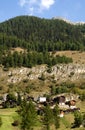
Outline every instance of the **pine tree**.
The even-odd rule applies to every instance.
[[[57,103],[53,111],[54,117],[54,122],[56,130],[58,127],[59,129],[60,124],[59,120],[60,122],[59,117],[59,109]]]
[[[46,127],[47,130],[50,130],[50,127],[53,122],[53,111],[51,110],[49,105],[47,105],[44,109],[44,115],[43,122]]]
[[[21,129],[24,130],[29,130],[33,129],[33,126],[35,126],[37,120],[37,116],[34,104],[30,101],[31,102],[27,103],[26,100],[24,100],[21,106],[21,110],[20,114],[21,118]]]
[[[20,93],[18,93],[17,102],[18,106],[19,104],[20,106],[22,101]]]
[[[83,118],[83,117],[80,112],[79,113],[78,111],[74,113],[74,123],[76,127],[78,127],[82,124]]]

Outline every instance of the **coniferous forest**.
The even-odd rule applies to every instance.
[[[72,59],[69,58],[64,56],[65,57],[58,57],[60,56],[54,57],[47,52],[62,50],[79,50],[84,51],[85,49],[85,25],[83,24],[79,24],[73,25],[75,24],[68,23],[63,20],[57,19],[47,19],[30,16],[18,16],[2,23],[0,23],[0,62],[6,67],[11,67],[22,66],[31,67],[34,65],[39,64],[43,64],[54,65],[57,63],[65,63],[72,62]],[[27,52],[22,54],[18,54],[18,53],[11,54],[9,50],[12,48],[17,48],[15,47],[20,47],[24,49],[27,49]],[[35,55],[35,57],[32,56]]]

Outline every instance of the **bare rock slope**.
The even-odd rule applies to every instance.
[[[21,81],[25,79],[34,80],[35,80],[39,79],[43,74],[46,80],[48,79],[48,80],[52,78],[56,81],[68,81],[66,80],[74,81],[83,79],[84,81],[85,77],[85,64],[59,64],[54,66],[50,68],[49,69],[46,65],[42,65],[31,68],[27,68],[21,67],[22,68],[9,69],[9,71],[2,71],[4,70],[0,69],[0,79],[3,79],[7,81],[5,82],[12,83],[16,83]]]

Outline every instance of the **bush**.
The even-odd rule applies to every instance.
[[[18,126],[19,125],[19,121],[17,120],[16,120],[11,124],[14,126]]]
[[[41,77],[39,77],[37,78],[44,81],[45,79],[45,75],[42,73]]]
[[[83,101],[85,101],[85,93],[83,93],[80,95],[80,99]]]
[[[74,115],[74,121],[75,127],[80,127],[81,123],[82,125],[83,117],[80,112],[75,112]]]
[[[28,79],[23,79],[23,82],[26,83],[28,82]]]
[[[0,128],[2,125],[2,118],[0,116]]]
[[[48,73],[51,73],[52,72],[52,68],[50,66],[47,70]]]

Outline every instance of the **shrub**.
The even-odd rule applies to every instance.
[[[52,72],[52,68],[50,66],[47,70],[48,73],[51,73]]]
[[[0,116],[0,128],[2,125],[2,118]]]
[[[39,77],[37,78],[44,81],[45,79],[45,75],[42,73],[41,77]]]
[[[28,79],[23,79],[23,82],[26,83],[28,82]]]
[[[16,120],[11,124],[14,126],[18,126],[19,125],[19,121],[17,120]]]
[[[78,127],[82,124],[83,118],[80,112],[75,112],[74,115],[74,121],[75,127]]]

